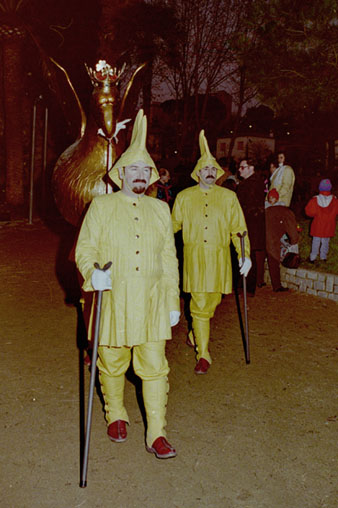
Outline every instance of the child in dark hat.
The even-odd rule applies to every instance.
[[[313,237],[312,242],[312,247],[309,260],[313,264],[319,254],[322,261],[326,262],[329,250],[329,246],[330,238],[335,236],[336,218],[338,214],[338,198],[331,193],[332,187],[331,181],[328,179],[322,179],[319,185],[319,194],[311,198],[305,208],[306,215],[313,218],[310,231],[310,235]]]

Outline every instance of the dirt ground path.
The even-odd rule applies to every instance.
[[[80,490],[80,429],[82,372],[87,392],[90,372],[82,368],[77,345],[77,312],[74,306],[65,304],[65,290],[72,289],[71,264],[65,259],[72,240],[72,230],[58,224],[51,229],[41,224],[14,223],[0,226],[0,263],[1,283],[0,306],[1,332],[1,436],[0,506],[6,508],[115,508],[336,508],[338,504],[338,417],[337,394],[338,307],[336,303],[290,291],[286,294],[273,293],[270,287],[261,288],[255,298],[249,300],[251,365],[245,364],[234,296],[225,296],[213,320],[211,350],[213,364],[206,377],[193,374],[194,354],[185,344],[186,324],[184,317],[175,329],[173,340],[167,344],[167,354],[171,368],[167,431],[169,439],[177,448],[178,457],[161,462],[144,450],[144,427],[134,384],[127,382],[125,397],[131,423],[127,441],[118,445],[107,440],[103,411],[99,397],[95,395],[87,488]]]

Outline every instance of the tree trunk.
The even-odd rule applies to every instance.
[[[25,202],[24,195],[24,161],[23,138],[23,115],[22,106],[23,84],[24,77],[22,74],[23,70],[21,47],[24,35],[20,29],[12,28],[12,34],[8,33],[8,27],[0,27],[0,36],[2,37],[3,55],[3,79],[5,126],[6,187],[6,200],[8,204],[13,211],[23,208]]]
[[[143,108],[146,115],[150,120],[150,114],[152,98],[152,91],[153,69],[153,61],[149,60],[144,70],[144,74],[142,87],[143,103]]]

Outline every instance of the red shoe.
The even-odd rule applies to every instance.
[[[122,420],[116,420],[115,422],[111,423],[108,427],[107,433],[110,440],[114,441],[115,442],[122,442],[126,441],[127,437],[127,435],[126,422]]]
[[[161,436],[156,439],[153,443],[151,447],[146,446],[146,450],[150,453],[154,453],[156,457],[160,459],[165,459],[175,457],[177,454],[175,449],[168,442],[165,437]]]
[[[210,366],[210,364],[206,359],[202,358],[200,358],[200,359],[196,365],[194,371],[197,374],[206,374]]]
[[[84,364],[89,367],[91,366],[91,352],[88,351],[85,357],[84,358]]]

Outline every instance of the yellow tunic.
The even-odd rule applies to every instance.
[[[170,213],[168,205],[161,201],[147,196],[131,198],[120,192],[94,198],[83,221],[75,252],[77,265],[84,279],[83,290],[92,291],[91,276],[94,269],[94,262],[98,262],[101,266],[112,260],[112,290],[103,292],[100,334],[100,345],[115,346],[132,346],[151,341],[167,340],[171,338],[171,330],[169,316],[170,311],[179,310],[178,266]]]
[[[188,292],[220,292],[224,294],[232,293],[232,277],[230,247],[230,240],[232,240],[239,257],[241,257],[240,239],[237,237],[237,233],[247,231],[246,224],[242,210],[236,195],[233,191],[214,185],[208,190],[202,190],[198,184],[184,190],[177,195],[174,205],[172,214],[174,233],[182,229],[184,248],[183,283],[183,291]],[[245,236],[245,256],[249,258],[250,252],[249,237]]]

